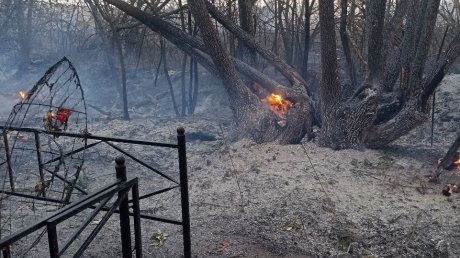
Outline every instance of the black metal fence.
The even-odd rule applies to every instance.
[[[52,199],[45,196],[16,192],[14,186],[14,177],[12,170],[7,137],[4,136],[6,157],[11,190],[0,190],[3,194],[63,204],[68,204],[55,213],[7,237],[0,239],[0,248],[4,257],[10,257],[10,246],[22,238],[40,229],[45,227],[48,235],[49,248],[51,257],[60,257],[101,210],[106,212],[101,221],[85,240],[76,252],[75,257],[80,256],[104,225],[113,213],[120,213],[120,227],[122,239],[122,249],[123,257],[132,257],[131,245],[130,216],[134,218],[134,229],[136,257],[142,257],[142,249],[140,225],[140,218],[178,225],[182,226],[183,238],[184,257],[191,257],[191,243],[188,186],[186,152],[185,129],[177,128],[177,144],[162,143],[118,138],[98,136],[86,133],[81,134],[49,131],[33,128],[6,128],[0,126],[2,130],[16,131],[33,133],[35,137],[37,157],[40,157],[40,134],[48,134],[58,137],[64,137],[81,138],[87,140],[96,140],[96,142],[89,144],[82,148],[76,149],[62,155],[70,155],[95,146],[100,143],[105,143],[150,170],[175,184],[174,186],[148,193],[141,196],[139,194],[137,178],[127,180],[124,158],[117,158],[116,162],[117,182],[107,186],[91,194],[63,178],[59,178],[57,174],[52,174],[61,180],[87,196],[75,202],[68,203],[64,200]],[[177,149],[178,153],[179,172],[180,178],[178,182],[164,173],[156,169],[114,144],[115,142]],[[180,188],[182,221],[146,214],[141,214],[139,206],[139,200],[170,191],[176,188]],[[55,226],[86,209],[93,209],[90,213],[66,242],[60,247]],[[41,177],[43,177],[43,165],[56,161],[52,160],[44,161],[38,158],[38,165]],[[107,202],[118,193],[116,201],[108,207]],[[128,199],[127,195],[130,190],[132,194],[132,199]],[[131,203],[132,212],[129,211]]]

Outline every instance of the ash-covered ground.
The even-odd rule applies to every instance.
[[[200,87],[199,101],[195,115],[175,119],[167,86],[162,83],[154,89],[143,80],[131,78],[129,92],[131,121],[118,120],[121,113],[120,105],[115,103],[117,92],[105,87],[93,87],[86,90],[87,103],[111,112],[114,116],[105,116],[89,108],[91,118],[88,127],[91,134],[165,142],[175,142],[176,128],[182,126],[189,132],[199,132],[215,136],[215,141],[192,140],[187,142],[192,234],[192,250],[195,257],[460,257],[460,193],[445,198],[441,193],[442,184],[428,183],[425,177],[435,169],[437,160],[442,157],[455,138],[460,119],[459,101],[454,100],[460,95],[460,75],[451,75],[445,79],[437,96],[434,145],[430,146],[430,122],[382,150],[352,150],[334,151],[306,141],[299,145],[257,144],[248,139],[230,143],[227,138],[231,125],[231,115],[217,78],[211,79]],[[182,253],[181,227],[142,220],[144,257],[180,257]],[[89,190],[97,189],[114,179],[114,158],[121,154],[107,146],[98,146],[86,152],[86,168],[79,184]],[[178,178],[177,151],[129,145],[119,145],[172,177]],[[114,217],[85,252],[86,257],[117,257],[121,255],[117,218]],[[157,197],[141,201],[142,212],[180,219],[180,191],[173,191]],[[170,186],[167,182],[128,158],[128,176],[139,176],[142,194]],[[458,183],[457,170],[443,175],[443,182]],[[46,244],[34,248],[36,257],[47,251]],[[91,226],[97,225],[98,216]],[[177,79],[174,86],[179,89]]]

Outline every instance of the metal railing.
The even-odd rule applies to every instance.
[[[40,157],[40,140],[39,135],[44,134],[90,140],[98,140],[83,147],[61,155],[68,156],[86,150],[103,142],[143,166],[175,184],[173,186],[145,194],[140,197],[137,178],[126,181],[126,170],[123,177],[124,163],[117,159],[117,174],[118,182],[101,189],[95,193],[89,194],[83,189],[63,178],[59,178],[59,174],[52,174],[66,184],[74,186],[76,190],[88,196],[75,202],[69,203],[64,200],[53,199],[45,196],[15,192],[12,172],[8,174],[12,191],[0,190],[0,193],[54,203],[68,204],[56,213],[22,230],[0,240],[0,249],[3,250],[4,257],[9,257],[9,246],[23,237],[45,226],[47,227],[51,257],[59,257],[70,245],[89,223],[100,210],[107,211],[106,216],[110,217],[114,213],[120,213],[120,222],[122,234],[122,242],[128,242],[131,246],[131,241],[123,240],[123,235],[130,237],[129,230],[129,216],[134,217],[135,233],[138,227],[139,232],[135,234],[136,240],[136,257],[141,257],[140,228],[140,218],[178,225],[182,226],[183,238],[184,257],[191,257],[190,215],[189,210],[189,203],[187,169],[185,131],[182,127],[177,129],[177,144],[162,143],[127,139],[98,136],[86,133],[82,134],[50,131],[33,128],[17,128],[0,126],[0,130],[10,130],[33,133],[35,137],[37,157]],[[159,170],[154,168],[113,143],[122,143],[170,148],[178,149],[179,177],[179,182]],[[139,200],[170,191],[176,188],[180,188],[182,221],[152,215],[139,212]],[[82,223],[77,231],[59,250],[57,240],[56,225],[87,208],[94,209],[89,217]],[[43,176],[43,165],[57,161],[58,157],[44,162],[41,158],[37,160],[41,178]],[[4,137],[8,171],[12,171],[7,138]],[[108,195],[117,193],[120,195],[111,207],[104,206],[108,201]],[[88,238],[77,253],[79,256],[93,239],[97,231]],[[123,198],[131,188],[134,197],[130,200]],[[131,250],[131,247],[125,247],[123,243],[123,257],[130,257],[126,250]],[[129,212],[129,203],[132,203],[133,212]],[[93,205],[100,201],[98,206]]]
[[[123,157],[116,158],[116,170],[117,182],[109,185],[70,204],[63,207],[53,214],[11,235],[0,240],[0,248],[4,257],[11,257],[10,246],[25,237],[45,227],[48,237],[49,252],[51,258],[59,257],[65,253],[73,242],[78,238],[83,231],[93,220],[101,210],[105,210],[106,212],[95,228],[78,248],[73,257],[80,257],[108,220],[116,211],[120,216],[120,226],[123,257],[132,257],[131,244],[130,215],[129,209],[128,192],[131,191],[132,195],[132,206],[133,212],[135,245],[136,257],[142,257],[141,229],[139,199],[138,178],[127,180],[125,161]],[[60,249],[59,238],[56,229],[57,225],[87,209],[93,209],[77,229],[64,243]],[[109,206],[105,206],[114,195],[118,195],[117,199]]]

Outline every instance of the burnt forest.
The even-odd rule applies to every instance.
[[[336,257],[340,258],[421,257],[460,257],[460,57],[460,0],[0,0],[0,257],[124,257],[244,257],[265,258]]]

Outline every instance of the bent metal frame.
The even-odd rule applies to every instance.
[[[159,190],[139,196],[137,178],[126,180],[126,169],[123,158],[116,158],[117,183],[105,187],[91,194],[65,179],[53,174],[58,179],[71,186],[86,196],[72,203],[67,203],[63,200],[54,199],[15,191],[13,170],[9,167],[11,163],[8,146],[8,139],[3,132],[6,155],[6,164],[0,164],[8,167],[8,175],[11,187],[10,191],[2,190],[0,192],[7,195],[33,199],[66,205],[54,214],[4,238],[0,239],[0,248],[4,257],[11,257],[10,246],[20,239],[41,228],[47,226],[50,257],[60,257],[97,214],[100,210],[107,211],[105,216],[107,220],[114,213],[120,213],[120,220],[123,257],[132,257],[129,216],[134,216],[136,258],[142,256],[142,249],[140,241],[140,218],[183,226],[183,239],[184,257],[191,257],[190,219],[187,170],[185,130],[181,128],[177,128],[177,144],[164,143],[136,140],[98,136],[86,133],[80,134],[45,130],[34,128],[20,128],[0,126],[0,131],[17,131],[25,133],[33,133],[36,143],[36,152],[40,158],[40,134],[47,134],[56,137],[65,137],[78,138],[97,141],[86,146],[64,154],[64,156],[83,151],[103,142],[143,166],[166,179],[174,183],[174,186]],[[178,149],[179,177],[179,182],[142,161],[113,143],[121,143],[168,148]],[[182,221],[146,214],[142,214],[139,210],[139,200],[170,191],[176,188],[180,188]],[[93,209],[74,235],[68,239],[63,248],[59,249],[56,232],[56,225],[87,208]],[[79,257],[105,223],[105,221],[92,232],[80,247],[75,256]],[[116,192],[119,197],[111,207],[104,206]],[[38,167],[41,172],[43,165],[54,161],[43,161],[38,157]],[[128,200],[127,193],[130,189],[132,193],[132,199]],[[129,212],[129,203],[132,203],[133,212]],[[100,202],[97,206],[93,204]]]

